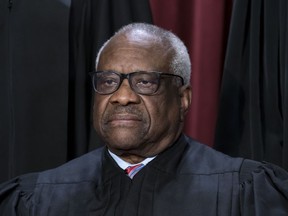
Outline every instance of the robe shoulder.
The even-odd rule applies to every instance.
[[[237,176],[237,183],[239,190],[239,206],[241,215],[250,216],[260,216],[264,215],[273,216],[275,215],[280,216],[288,216],[288,172],[280,167],[271,163],[263,162],[240,158],[231,157],[215,150],[210,147],[197,142],[189,138],[185,138],[188,143],[186,152],[183,157],[185,161],[182,171],[184,173],[190,173],[200,175],[220,175],[232,173],[232,174]]]
[[[62,165],[56,168],[42,172],[40,172],[38,177],[37,184],[42,184],[47,183],[51,184],[56,183],[54,184],[74,183],[86,181],[96,181],[97,177],[99,177],[100,169],[101,171],[103,153],[104,151],[104,147],[97,149],[81,156]]]
[[[32,215],[31,211],[35,205],[35,198],[39,196],[39,186],[47,185],[48,190],[56,185],[62,188],[68,187],[68,185],[81,185],[82,183],[93,184],[96,182],[99,177],[99,169],[101,169],[101,160],[104,149],[100,148],[68,162],[56,168],[36,173],[32,173],[19,176],[1,184],[0,185],[0,215],[14,216],[19,215]],[[43,194],[41,196],[46,197]],[[42,192],[45,193],[49,192]]]
[[[181,159],[183,165],[180,172],[195,174],[200,174],[205,175],[210,174],[233,173],[233,172],[237,173],[240,171],[244,158],[237,158],[231,157],[220,152],[210,147],[192,139],[184,136],[185,140],[187,143],[186,147]]]
[[[288,216],[288,175],[287,171],[275,165],[269,163],[263,162],[258,162],[251,160],[245,159],[241,167],[239,183],[240,187],[240,197],[241,209],[242,215],[254,215],[258,216],[263,215],[267,215]]]

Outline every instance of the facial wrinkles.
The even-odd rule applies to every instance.
[[[119,104],[115,104],[107,103],[102,116],[102,124],[101,128],[108,138],[110,135],[111,125],[111,121],[116,118],[121,118],[121,114],[125,119],[125,115],[129,115],[133,116],[133,119],[139,121],[139,127],[132,129],[137,131],[138,141],[146,142],[145,146],[142,146],[141,149],[144,148],[148,150],[154,147],[148,143],[153,143],[159,141],[159,134],[154,132],[155,126],[161,128],[163,127],[162,123],[166,120],[162,118],[159,119],[158,117],[163,116],[163,110],[159,107],[169,105],[169,100],[164,99],[162,94],[157,94],[153,96],[139,96],[141,101],[139,104],[135,104],[131,103],[125,106]],[[146,106],[155,107],[151,110]],[[169,125],[164,126],[169,128]],[[161,101],[161,105],[160,106],[159,101]],[[157,106],[153,106],[153,105],[159,104]],[[125,125],[121,126],[125,128]]]
[[[138,95],[139,99],[139,102],[135,103],[130,101],[127,105],[123,105],[119,103],[110,102],[110,98],[114,95],[111,95],[108,99],[107,97],[107,102],[103,113],[101,117],[101,127],[108,137],[110,131],[113,127],[112,121],[117,120],[124,120],[126,119],[138,122],[138,129],[136,130],[139,136],[144,136],[147,132],[149,127],[150,117],[147,111],[143,105],[142,97]],[[118,124],[118,127],[126,128],[125,124],[124,124],[120,126]],[[137,128],[130,128],[134,130]]]
[[[142,121],[145,123],[146,123],[146,119],[144,117],[143,111],[142,111],[135,105],[129,104],[131,105],[124,106],[120,105],[116,105],[108,106],[105,111],[103,115],[103,121],[104,125],[106,125],[116,117],[114,116],[126,115],[130,115],[136,117],[133,119],[137,120]]]
[[[158,92],[152,96],[148,96],[138,95],[139,99],[136,105],[135,101],[125,105],[117,104],[116,96],[114,102],[108,99],[114,95],[106,96],[105,100],[101,102],[105,108],[102,113],[97,113],[101,117],[100,130],[102,130],[102,134],[108,143],[110,142],[112,148],[120,150],[125,149],[125,151],[129,149],[129,153],[136,153],[143,156],[150,156],[158,153],[174,140],[178,133],[179,126],[175,121],[179,120],[178,110],[175,106],[176,101],[174,97],[175,91],[171,89],[171,85],[163,81]],[[128,41],[125,40],[113,45],[114,47],[107,47],[102,54],[99,65],[99,69],[103,70],[112,69],[124,73],[128,73],[139,69],[152,70],[158,70],[162,72],[169,72],[169,65],[166,64],[171,56],[171,50],[165,47],[149,43],[144,45],[145,49],[143,49],[143,44],[141,40],[142,45],[138,47],[138,42],[134,44],[135,41]],[[131,118],[139,122],[135,123],[135,127],[130,127],[132,124],[125,125],[125,121],[121,124],[112,124],[114,119],[122,119]]]
[[[112,149],[118,151],[119,155],[124,156],[121,154],[126,154],[130,155],[132,152],[132,155],[137,155],[141,157],[145,157],[150,156],[155,154],[149,153],[151,148],[153,148],[153,139],[150,135],[149,137],[151,124],[150,117],[145,110],[144,112],[133,105],[128,105],[130,106],[124,107],[118,106],[107,109],[107,111],[103,116],[103,120],[104,124],[102,124],[103,137],[107,142]],[[111,133],[113,130],[109,122],[114,118],[113,115],[122,114],[127,114],[136,115],[139,120],[139,127],[131,128],[130,132],[132,136],[127,135],[126,141],[117,138],[115,141],[114,136],[111,137]],[[129,127],[125,129],[125,125],[123,126],[118,126],[118,130],[122,130],[121,127],[124,127],[123,130],[130,130]],[[124,146],[118,145],[124,141]]]

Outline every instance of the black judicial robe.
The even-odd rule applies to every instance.
[[[288,174],[281,168],[266,164],[227,156],[182,135],[175,144],[158,156],[131,179],[117,165],[109,155],[105,147],[93,151],[83,156],[54,169],[38,173],[23,175],[1,185],[0,190],[0,216],[24,215],[41,216],[93,216],[175,216],[236,216],[240,215],[251,216],[288,216]]]

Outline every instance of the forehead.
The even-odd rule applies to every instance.
[[[99,60],[99,62],[97,70],[116,70],[120,72],[130,72],[140,70],[169,72],[169,64],[171,57],[171,50],[167,44],[163,43],[160,38],[154,36],[148,33],[141,31],[136,31],[118,35],[111,39],[110,41],[103,50]]]

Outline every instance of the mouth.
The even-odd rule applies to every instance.
[[[121,126],[123,127],[134,126],[140,122],[141,122],[141,118],[139,118],[139,116],[133,114],[129,114],[125,113],[126,114],[115,114],[109,117],[107,123],[113,126]]]

